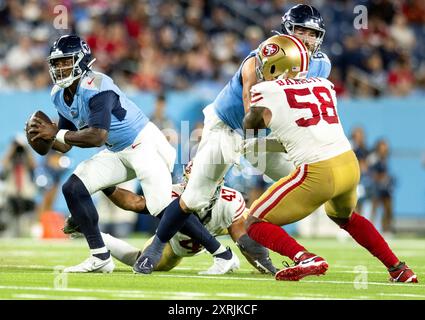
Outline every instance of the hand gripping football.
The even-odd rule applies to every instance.
[[[33,141],[31,139],[37,134],[35,133],[29,133],[30,128],[30,124],[33,117],[36,117],[50,123],[52,122],[48,116],[43,112],[39,110],[32,114],[26,124],[26,128],[25,128],[27,140],[29,144],[37,153],[41,155],[45,155],[48,153],[52,146],[53,142],[53,140],[47,140],[39,138]]]

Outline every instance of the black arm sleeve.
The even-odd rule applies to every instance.
[[[58,113],[59,116],[58,129],[64,129],[72,131],[77,131],[77,129],[73,123],[64,117],[62,115]]]
[[[95,128],[104,129],[108,131],[110,127],[112,110],[120,106],[119,96],[113,91],[109,90],[110,91],[104,91],[97,94],[90,99],[89,104],[90,113],[88,121],[88,126]]]

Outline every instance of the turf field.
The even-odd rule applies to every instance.
[[[394,284],[387,282],[388,274],[379,261],[372,257],[350,239],[343,242],[327,239],[303,239],[299,241],[312,251],[326,258],[330,265],[327,275],[319,277],[308,277],[298,282],[275,281],[273,277],[259,274],[251,268],[235,246],[226,237],[220,240],[229,245],[237,252],[241,262],[241,269],[234,273],[221,276],[198,276],[197,272],[208,268],[212,262],[212,258],[206,254],[184,259],[177,268],[169,272],[157,272],[152,275],[134,275],[129,267],[117,262],[115,271],[111,274],[72,274],[66,275],[60,272],[62,267],[79,263],[87,257],[88,251],[85,243],[81,239],[75,240],[46,241],[23,239],[0,240],[0,299],[7,299],[142,299],[168,300],[179,299],[207,299],[214,300],[237,299],[263,300],[286,299],[425,299],[425,239],[405,239],[389,241],[396,254],[417,272],[420,284]],[[141,246],[145,240],[140,238],[128,240],[134,245]],[[281,258],[273,253],[272,258],[276,266],[281,266]]]

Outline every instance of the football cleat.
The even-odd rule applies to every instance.
[[[315,275],[319,276],[325,274],[328,268],[328,263],[324,259],[309,252],[306,252],[297,257],[294,258],[294,266],[288,266],[278,271],[275,275],[275,280],[296,281],[301,279],[306,276]]]
[[[392,282],[413,283],[418,283],[418,280],[416,274],[404,263],[406,262],[400,262],[398,266],[397,267],[389,268],[388,270],[390,274],[390,279],[388,279]]]
[[[150,274],[154,271],[154,267],[155,267],[151,257],[145,255],[141,255],[137,260],[133,266],[133,272],[136,274]]]
[[[112,273],[115,267],[115,265],[111,257],[105,260],[100,259],[94,256],[90,256],[90,257],[78,265],[69,267],[64,269],[63,272],[68,273],[87,273],[91,272],[100,273]]]
[[[62,229],[63,233],[66,234],[80,233],[81,232],[79,227],[75,222],[71,215],[67,217],[65,221],[64,226]]]
[[[237,270],[240,266],[240,262],[239,259],[236,254],[233,253],[230,248],[227,248],[231,253],[232,254],[231,258],[227,260],[222,258],[216,257],[214,257],[214,264],[207,270],[199,272],[198,274],[203,275],[220,275]]]
[[[274,266],[270,258],[268,256],[266,259],[258,260],[254,260],[255,265],[257,270],[262,273],[264,274],[268,274],[269,273],[273,275],[275,275],[277,271],[277,270]]]

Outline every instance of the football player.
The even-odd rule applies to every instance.
[[[324,259],[311,253],[288,237],[281,227],[302,219],[324,204],[326,213],[329,217],[385,265],[390,274],[390,280],[396,282],[417,282],[417,276],[406,264],[398,259],[372,223],[354,211],[357,200],[357,186],[359,182],[360,173],[358,161],[345,134],[336,109],[337,102],[333,84],[325,78],[317,77],[306,79],[302,71],[308,67],[306,49],[303,43],[294,37],[281,35],[272,37],[262,44],[259,51],[260,70],[266,81],[251,88],[252,99],[249,111],[244,119],[244,128],[254,130],[269,128],[282,145],[296,165],[296,169],[288,176],[283,176],[252,204],[247,221],[248,234],[253,239],[272,250],[283,255],[294,255],[295,264],[278,271],[274,277],[278,280],[298,280],[309,275],[320,275],[326,272],[328,264]],[[278,53],[271,55],[261,49],[268,46],[278,47]]]
[[[51,95],[52,101],[59,114],[59,121],[58,125],[33,117],[31,121],[29,133],[35,133],[33,140],[40,138],[47,140],[54,140],[53,149],[66,153],[73,146],[84,148],[98,147],[105,145],[106,149],[101,151],[88,160],[81,162],[62,188],[63,193],[72,217],[79,226],[87,241],[90,249],[91,256],[80,264],[72,267],[65,268],[63,272],[113,272],[114,263],[102,239],[98,225],[98,214],[90,196],[101,189],[112,200],[115,196],[109,187],[137,177],[141,184],[144,192],[144,209],[154,216],[162,215],[162,211],[171,201],[172,182],[171,175],[176,155],[175,149],[170,145],[162,133],[144,114],[114,83],[107,75],[91,70],[93,61],[90,48],[84,40],[75,35],[64,35],[54,42],[48,58],[50,74],[54,84]],[[232,253],[218,242],[194,216],[185,226],[192,238],[197,239],[212,253],[219,258],[221,254],[232,257]]]
[[[162,251],[166,244],[181,227],[192,212],[196,212],[207,206],[219,183],[233,164],[238,162],[241,154],[239,150],[243,137],[242,121],[248,109],[251,98],[250,92],[251,86],[264,79],[258,68],[258,50],[254,50],[243,60],[237,72],[218,95],[214,101],[203,110],[204,116],[204,126],[201,139],[193,165],[191,178],[181,197],[173,201],[164,212],[166,219],[162,219],[152,242],[146,249],[136,263],[133,268],[136,273],[151,273],[161,257]],[[315,76],[328,77],[330,69],[329,60],[319,50],[325,32],[323,20],[318,11],[311,6],[299,5],[290,9],[282,18],[282,31],[286,33],[305,32],[305,40],[308,44],[311,53],[324,58],[311,59],[311,63],[309,76]],[[247,154],[247,159],[260,167],[267,176],[274,180],[278,180],[293,170],[294,166],[292,162],[288,161],[286,154],[282,152],[273,152],[269,151],[261,158],[266,164],[261,164],[254,156]],[[262,47],[272,55],[276,53],[273,47]],[[307,66],[303,66],[304,72],[308,72]],[[273,142],[272,135],[268,140]],[[305,64],[310,60],[305,59]]]
[[[298,4],[287,11],[282,18],[281,27],[281,31],[283,34],[292,35],[302,40],[308,50],[310,59],[309,68],[307,77],[318,76],[326,78],[329,76],[331,69],[331,63],[326,54],[319,50],[323,41],[325,33],[325,27],[323,19],[317,9],[313,6],[302,4]]]
[[[262,273],[268,273],[275,274],[276,270],[269,257],[268,250],[248,237],[244,225],[246,214],[245,202],[242,194],[235,190],[224,186],[220,183],[208,207],[197,213],[199,219],[213,236],[217,236],[229,234],[249,263]],[[196,255],[204,249],[199,242],[184,234],[184,230],[177,233],[166,245],[159,263],[155,268],[156,271],[169,271],[181,262],[182,258]],[[133,266],[142,251],[119,239],[105,233],[101,233],[106,246],[111,252],[112,256],[127,265]],[[114,203],[123,209],[141,213],[144,206],[144,198],[122,188],[114,187]],[[238,269],[240,261],[236,260],[231,267],[224,269],[220,267],[224,264],[214,264],[208,270],[198,273],[211,275],[223,274]],[[173,185],[172,197],[176,198],[180,196],[186,186],[190,173],[190,162],[185,170],[184,183]],[[70,216],[66,222],[63,232],[70,235],[81,231]],[[146,242],[145,247],[151,242],[153,237]]]

